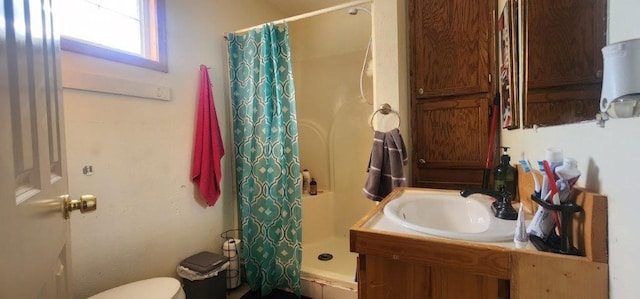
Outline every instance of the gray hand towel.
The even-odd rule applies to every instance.
[[[408,161],[405,145],[398,129],[394,129],[385,133],[377,131],[374,134],[373,145],[368,167],[368,177],[363,190],[363,194],[368,198],[375,201],[380,201],[391,192],[394,188],[408,185],[404,176],[404,166]]]

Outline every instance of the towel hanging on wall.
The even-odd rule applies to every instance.
[[[193,151],[193,155],[191,175],[191,179],[198,187],[200,194],[209,206],[213,206],[216,202],[221,192],[220,188],[221,172],[221,159],[224,155],[224,148],[219,128],[212,89],[207,67],[204,65],[200,65],[200,87],[198,101],[196,126]]]
[[[368,198],[375,201],[380,201],[391,192],[394,188],[399,187],[408,186],[404,174],[404,166],[408,161],[405,145],[398,129],[397,128],[385,133],[375,130],[373,145],[368,167],[368,177],[363,190],[363,194]]]

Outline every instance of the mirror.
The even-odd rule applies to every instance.
[[[594,119],[599,111],[599,101],[601,93],[603,62],[601,50],[605,45],[606,23],[606,0],[505,0],[506,4],[511,6],[521,21],[515,34],[520,38],[520,48],[513,52],[511,59],[520,63],[513,68],[521,67],[520,77],[523,81],[518,85],[522,90],[523,127],[560,125]],[[513,115],[518,111],[511,111]],[[517,53],[521,56],[519,60]]]

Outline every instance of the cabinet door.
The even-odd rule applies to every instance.
[[[508,281],[486,276],[468,273],[450,268],[432,267],[428,265],[404,262],[397,260],[369,255],[359,255],[358,286],[358,298],[375,299],[420,298],[448,299],[469,298],[484,299],[509,298],[509,285]]]
[[[449,268],[431,267],[431,283],[432,285],[431,298],[446,299],[468,298],[481,299],[509,298],[508,289],[508,282],[490,277],[466,273]]]
[[[412,93],[419,98],[427,98],[437,96],[472,94],[488,92],[490,88],[490,83],[491,43],[493,34],[491,29],[492,19],[491,9],[487,0],[412,0],[410,4],[410,30],[412,53],[412,62],[411,69],[414,82]]]
[[[489,99],[479,96],[462,96],[439,101],[419,101],[414,108],[413,133],[414,150],[413,185],[419,187],[427,187],[459,189],[467,187],[481,187],[484,166],[488,142],[489,122]]]
[[[428,266],[412,263],[401,262],[396,260],[369,255],[360,255],[358,259],[358,298],[367,299],[384,299],[407,298],[430,298],[430,269]]]
[[[526,0],[525,5],[525,59],[526,84],[524,126],[529,127],[536,125],[553,125],[576,122],[583,120],[593,119],[598,111],[598,102],[600,97],[603,65],[601,50],[605,43],[605,5],[604,0],[585,1],[581,0],[564,1],[548,0]]]
[[[495,86],[491,79],[495,73],[493,22],[495,18],[495,0],[409,0],[411,64],[410,69],[412,108],[412,123],[411,127],[413,140],[412,173],[412,185],[418,187],[461,189],[467,187],[481,187],[489,135],[489,107],[495,93]]]

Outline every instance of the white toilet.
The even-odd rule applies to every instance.
[[[186,296],[182,288],[179,280],[169,277],[158,277],[130,283],[107,290],[88,298],[89,299],[154,299],[186,299]]]

